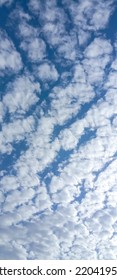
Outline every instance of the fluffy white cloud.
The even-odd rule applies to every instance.
[[[0,75],[3,76],[7,73],[8,75],[11,74],[11,71],[15,73],[19,72],[22,68],[22,60],[20,55],[17,51],[13,43],[10,38],[9,39],[5,32],[1,31],[0,32],[1,37],[0,46]]]
[[[93,58],[97,58],[98,56],[102,56],[107,54],[111,54],[112,50],[112,46],[110,42],[104,39],[100,38],[95,38],[93,42],[91,42],[91,44],[87,47],[85,51],[85,55],[88,59]]]
[[[18,207],[18,206],[28,202],[30,200],[34,197],[35,193],[35,191],[33,189],[29,188],[28,191],[28,196],[27,193],[27,189],[21,191],[17,190],[12,191],[10,194],[8,194],[5,200],[4,206],[3,209],[4,212],[8,212],[7,211],[11,212],[16,208],[14,207]]]
[[[14,121],[8,124],[4,124],[2,128],[1,136],[3,139],[3,144],[5,145],[7,143],[12,143],[14,141],[18,142],[19,141],[24,139],[25,137],[26,139],[26,134],[27,134],[34,130],[34,126],[35,124],[34,119],[31,115],[30,117],[23,119],[20,120],[20,119]]]
[[[8,109],[10,113],[16,113],[14,112],[24,113],[33,105],[39,100],[38,96],[35,94],[40,92],[40,88],[39,83],[35,83],[30,76],[26,76],[24,75],[14,79],[16,80],[12,83],[10,83],[6,94],[3,98],[3,103]]]
[[[29,60],[31,60],[31,62],[36,62],[40,61],[46,57],[46,46],[43,40],[39,38],[33,38],[31,39],[26,42],[27,41],[22,42],[20,46],[28,55]]]
[[[50,64],[46,62],[42,64],[38,67],[37,72],[39,79],[41,79],[43,81],[47,81],[47,82],[51,81],[55,81],[57,80],[59,76],[57,71],[54,65]]]
[[[16,176],[10,175],[12,176],[8,175],[6,175],[2,177],[1,182],[1,186],[4,192],[6,192],[10,191],[14,189],[16,189],[20,187],[20,185],[18,181],[18,178]]]
[[[19,34],[17,34],[21,39],[26,40],[26,39],[30,41],[30,38],[35,36],[38,35],[38,30],[31,25],[29,25],[29,23],[25,20],[23,19],[22,21],[22,14],[19,16],[21,17],[21,21],[19,25],[18,24]],[[30,19],[29,14],[28,16],[29,18],[27,19]],[[23,13],[23,17],[24,19],[24,15]],[[19,11],[18,9],[17,14]],[[26,18],[26,15],[25,16]]]
[[[100,2],[99,4],[98,0],[94,9],[94,12],[90,21],[90,23],[92,26],[92,28],[94,28],[98,30],[102,28],[105,28],[108,23],[108,22],[113,10],[113,1],[107,1],[105,4],[105,1]]]
[[[111,14],[113,10],[113,5],[114,1],[109,0],[105,2],[106,1],[97,2],[99,1],[92,1],[87,0],[83,1],[79,1],[79,5],[75,2],[73,2],[69,1],[69,11],[72,17],[72,19],[74,23],[77,27],[79,27],[83,28],[87,30],[94,30],[96,31],[105,28],[109,20]],[[63,3],[68,6],[68,1],[64,0],[63,1]]]
[[[53,88],[53,92],[49,95],[52,99],[51,106],[51,110],[49,113],[51,116],[55,118],[58,124],[62,125],[69,119],[76,115],[80,110],[82,105],[89,102],[94,98],[95,94],[92,87],[91,86],[87,81],[85,72],[82,66],[83,65],[76,65],[75,69],[74,70],[74,75],[72,81],[66,87],[58,86]]]

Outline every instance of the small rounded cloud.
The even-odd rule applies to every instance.
[[[50,64],[46,62],[42,64],[38,67],[38,77],[43,81],[56,81],[58,79],[59,75],[54,65],[52,64]]]

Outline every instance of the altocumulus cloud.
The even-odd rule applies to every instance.
[[[116,57],[117,45],[117,37],[114,23],[117,15],[116,8],[116,1],[112,0],[103,1],[91,0],[78,1],[64,0],[59,1],[55,0],[48,1],[34,0],[24,1],[0,0],[0,33],[1,37],[0,46],[0,77],[1,81],[0,118],[1,131],[0,136],[1,169],[0,178],[0,259],[117,259],[117,253],[117,198],[117,61]]]

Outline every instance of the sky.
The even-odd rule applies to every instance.
[[[0,259],[29,260],[43,259],[60,260],[117,259],[117,0],[28,0],[0,0],[0,107],[0,232]]]

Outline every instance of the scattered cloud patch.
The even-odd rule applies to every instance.
[[[18,73],[22,68],[22,61],[19,51],[18,53],[13,43],[10,38],[9,39],[5,32],[1,31],[0,32],[1,36],[0,49],[0,74],[2,77],[6,74],[11,74],[11,70],[14,73]]]
[[[4,5],[10,6],[13,1],[14,0],[0,0],[0,7]]]
[[[40,80],[48,82],[51,81],[55,81],[57,80],[59,76],[57,71],[54,65],[50,64],[46,62],[42,64],[38,67],[37,72],[39,79],[42,79]]]
[[[35,82],[33,82],[30,76],[28,77],[24,75],[23,76],[16,78],[16,80],[8,85],[8,89],[6,94],[3,98],[3,102],[4,104],[8,109],[10,113],[20,112],[21,113],[25,113],[30,107],[31,106],[37,102],[39,98],[37,98],[39,97],[35,94],[40,92],[40,88],[39,83]]]
[[[46,57],[46,46],[43,40],[38,38],[32,38],[32,41],[30,38],[30,40],[26,42],[27,41],[22,42],[20,46],[28,55],[29,60],[31,60],[31,62],[36,62],[40,61]]]

